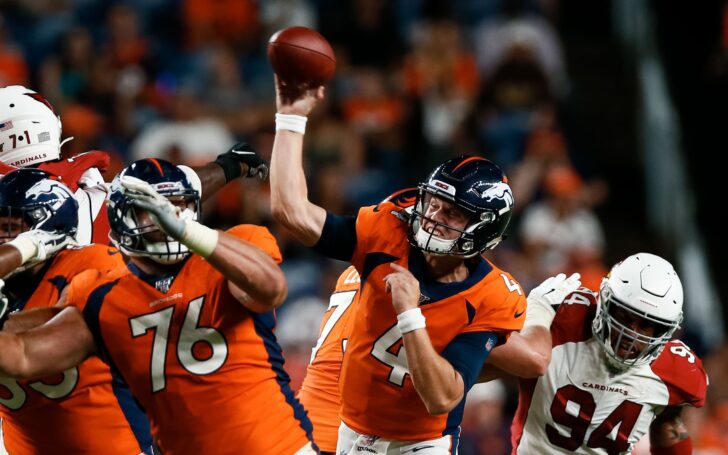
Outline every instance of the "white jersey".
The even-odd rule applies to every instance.
[[[650,364],[632,368],[616,374],[608,369],[603,349],[592,335],[591,326],[596,307],[596,296],[588,290],[580,290],[567,297],[557,313],[551,328],[553,343],[552,358],[546,374],[538,379],[520,380],[519,406],[512,426],[513,454],[577,454],[611,455],[630,453],[634,444],[644,436],[655,416],[668,406],[691,405],[700,408],[704,403],[708,380],[700,360],[685,344],[676,340],[669,342],[658,358]]]

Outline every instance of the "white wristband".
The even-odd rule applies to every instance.
[[[426,327],[426,318],[423,316],[420,308],[414,308],[401,313],[397,317],[397,325],[401,333],[405,334],[412,331]]]
[[[36,244],[28,238],[23,236],[15,238],[11,241],[7,242],[8,245],[12,245],[14,247],[20,252],[22,260],[21,264],[25,264],[28,260],[34,257],[38,254],[38,248]]]
[[[532,301],[528,302],[524,324],[524,328],[531,326],[539,325],[549,329],[555,316],[555,311],[551,306],[546,303],[536,302]]]
[[[218,242],[219,232],[194,221],[190,221],[186,225],[181,241],[184,244],[192,251],[198,254],[204,258],[208,258],[213,252]]]
[[[286,130],[291,131],[296,133],[305,134],[305,130],[307,121],[307,117],[303,116],[296,115],[290,114],[284,114],[276,113],[275,117],[276,121],[276,131],[281,130]]]

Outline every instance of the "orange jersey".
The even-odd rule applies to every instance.
[[[453,354],[450,344],[458,335],[490,332],[504,340],[512,331],[522,329],[526,304],[522,289],[511,276],[479,256],[467,262],[471,274],[462,282],[438,283],[426,279],[425,258],[419,250],[409,248],[407,216],[394,203],[386,202],[374,207],[361,208],[356,221],[356,247],[351,261],[361,275],[361,294],[349,318],[350,332],[341,374],[342,400],[341,419],[356,432],[396,440],[426,440],[451,435],[456,447],[464,400],[447,415],[433,416],[429,414],[412,383],[391,297],[385,290],[384,277],[394,271],[388,263],[395,263],[408,268],[420,282],[420,307],[426,319],[426,329],[435,350],[443,356]],[[475,346],[483,361],[498,340],[493,336],[481,349]]]
[[[125,380],[149,416],[153,434],[164,455],[214,453],[218,455],[247,453],[291,455],[310,442],[311,424],[289,386],[289,378],[283,367],[282,353],[273,333],[275,322],[274,312],[253,313],[237,301],[229,291],[227,279],[200,256],[192,255],[176,266],[173,274],[164,277],[150,276],[131,263],[104,276],[81,276],[70,285],[69,302],[84,302],[83,314],[96,340],[99,352]],[[258,246],[280,262],[281,256],[274,238],[265,228],[242,224],[228,233]]]
[[[55,453],[136,455],[152,445],[148,422],[143,413],[136,405],[127,388],[123,387],[102,361],[94,357],[59,375],[37,381],[17,381],[7,378],[0,379],[0,414],[3,420],[4,443],[9,453],[22,455]],[[117,250],[102,245],[92,245],[86,247],[61,251],[47,264],[40,283],[25,296],[19,296],[12,307],[26,309],[55,306],[61,292],[72,279],[90,267],[109,270],[123,265],[122,257]],[[23,277],[15,276],[10,279],[8,285],[12,287],[13,281]]]
[[[306,409],[314,427],[314,438],[321,451],[335,452],[340,421],[339,414],[341,403],[339,388],[339,378],[347,335],[348,319],[353,312],[350,308],[355,300],[360,281],[358,271],[351,265],[340,275],[334,292],[331,296],[329,306],[321,322],[319,339],[312,351],[311,360],[304,380],[298,395],[299,399]]]

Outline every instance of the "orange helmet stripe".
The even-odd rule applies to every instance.
[[[149,158],[148,160],[152,162],[157,168],[162,176],[163,174],[164,176],[164,172],[162,167],[158,160],[154,158]]]
[[[470,162],[478,160],[485,160],[487,159],[480,157],[474,156],[468,158],[464,160],[455,167],[452,172],[456,171],[461,167]]]

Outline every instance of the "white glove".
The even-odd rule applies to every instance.
[[[121,184],[124,189],[127,196],[132,199],[133,205],[149,212],[156,225],[165,233],[176,240],[181,240],[184,233],[186,221],[180,218],[181,210],[172,204],[168,199],[161,195],[148,183],[140,179],[129,176],[125,176],[121,178]]]
[[[528,326],[539,325],[549,328],[552,322],[556,312],[555,308],[562,303],[566,296],[575,291],[581,286],[580,273],[575,273],[567,278],[565,274],[561,273],[553,277],[547,279],[529,293],[527,301],[526,319],[524,323],[524,327]]]
[[[193,220],[194,212],[188,209],[182,210],[171,203],[168,199],[161,195],[148,183],[135,177],[126,176],[121,178],[121,184],[127,196],[131,199],[134,206],[149,212],[153,220],[162,231],[170,237],[183,243],[191,250],[205,258],[209,257],[217,245],[219,233]]]
[[[43,261],[47,259],[69,246],[76,245],[75,239],[71,234],[52,231],[47,231],[40,229],[33,229],[20,234],[14,239],[7,243],[18,249],[22,257],[22,261],[23,269]]]

